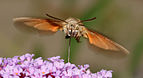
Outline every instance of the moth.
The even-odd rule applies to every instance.
[[[77,18],[74,18],[70,17],[65,20],[60,19],[52,16],[48,14],[46,14],[47,16],[51,18],[52,19],[47,18],[47,19],[34,18],[28,17],[24,17],[14,18],[13,20],[17,22],[22,22],[28,26],[35,28],[42,31],[46,31],[57,32],[59,30],[63,31],[65,34],[65,38],[74,38],[79,42],[81,37],[83,37],[87,39],[88,39],[90,44],[103,49],[105,50],[118,51],[122,51],[127,54],[130,52],[125,48],[117,43],[102,35],[95,31],[92,31],[88,29],[84,26],[83,22],[88,21],[90,21],[96,19],[96,17],[89,19],[85,20],[81,20]]]

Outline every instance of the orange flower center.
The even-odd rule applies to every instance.
[[[15,74],[18,75],[18,73]]]
[[[42,74],[45,74],[45,72],[42,72]]]

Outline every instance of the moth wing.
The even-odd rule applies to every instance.
[[[60,24],[63,24],[59,21],[57,21],[49,19],[41,19],[35,18],[25,17],[21,17],[19,18],[14,18],[13,20],[16,22],[24,22],[24,24],[26,24],[28,26],[35,28],[39,30],[46,31],[50,31],[55,32],[59,30],[57,29],[62,29],[62,25]]]
[[[96,32],[91,31],[85,28],[86,34],[82,35],[85,37],[89,39],[89,43],[98,47],[106,50],[117,51],[122,51],[126,53],[127,54],[130,52],[122,46],[115,42],[100,34]]]

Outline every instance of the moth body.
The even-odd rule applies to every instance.
[[[70,38],[73,37],[79,42],[81,35],[82,37],[84,33],[83,29],[84,29],[82,25],[84,24],[80,23],[80,20],[75,18],[69,17],[71,18],[69,18],[65,20],[67,22],[63,22],[63,30],[66,36],[66,38]]]

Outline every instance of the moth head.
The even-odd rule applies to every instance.
[[[79,25],[80,20],[76,18],[69,17],[69,19],[68,17],[65,21],[67,22],[65,24],[69,26],[74,27]]]

